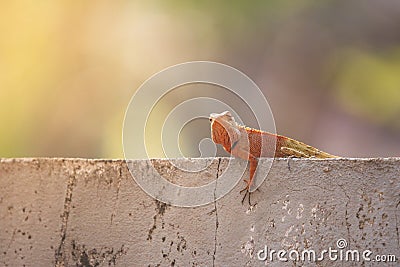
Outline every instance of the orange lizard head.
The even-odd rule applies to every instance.
[[[212,113],[209,118],[211,123],[211,135],[214,142],[222,145],[226,148],[231,147],[231,143],[233,143],[238,140],[239,140],[240,136],[240,132],[238,128],[238,125],[229,111],[226,111],[220,114],[216,113]]]

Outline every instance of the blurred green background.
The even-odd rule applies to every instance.
[[[400,156],[400,1],[217,1],[0,1],[0,157],[21,157],[42,156],[123,158],[121,135],[124,112],[134,91],[150,76],[168,66],[192,60],[210,60],[230,65],[244,72],[258,84],[268,100],[274,114],[278,133],[303,141],[333,154],[353,157]]]

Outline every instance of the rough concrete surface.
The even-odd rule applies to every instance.
[[[399,266],[400,248],[400,159],[335,159],[327,160],[305,159],[290,159],[290,169],[286,159],[276,159],[266,180],[252,195],[252,207],[246,202],[241,204],[242,197],[239,192],[245,184],[241,182],[228,194],[216,202],[193,208],[176,207],[157,201],[145,193],[133,180],[124,160],[50,159],[0,159],[0,266],[266,266]],[[134,161],[135,164],[153,165],[157,171],[171,181],[183,180],[190,184],[214,180],[223,172],[228,163],[228,158],[212,159],[173,160],[179,162],[187,161],[189,165],[212,163],[206,170],[196,173],[188,173],[179,170],[166,160],[152,160]],[[318,258],[321,252],[330,248],[338,250],[337,255],[345,255],[347,250],[357,250],[360,254],[367,250],[371,250],[370,261],[347,262],[343,260],[331,261],[326,253],[323,261],[296,261],[289,259],[288,252],[294,258],[305,250],[315,250]],[[273,260],[260,261],[257,255],[266,245],[269,250],[287,250],[287,262],[279,261],[275,252]],[[395,255],[398,262],[382,263],[374,261],[376,255],[386,256],[386,260]],[[341,250],[336,246],[339,239],[345,239],[348,245]],[[139,168],[146,175],[153,175],[149,168]],[[244,163],[237,159],[237,165]]]

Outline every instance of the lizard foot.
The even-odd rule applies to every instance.
[[[250,190],[249,192],[250,186],[250,184],[248,180],[244,180],[245,183],[246,181],[246,185],[247,184],[245,188],[240,191],[240,194],[242,194],[242,192],[246,192],[245,193],[243,197],[241,202],[243,206],[243,204],[245,199],[248,194],[248,202],[250,206],[252,206],[250,197],[251,195]]]

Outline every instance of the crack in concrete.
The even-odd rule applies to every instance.
[[[396,220],[396,229],[397,239],[398,247],[400,247],[400,236],[399,231],[398,220],[397,215],[395,216]]]
[[[333,192],[336,190],[334,189],[332,189],[325,187],[322,186],[317,184],[309,184],[311,185],[307,185],[307,187],[312,186],[319,188],[324,191],[328,191]]]
[[[55,265],[56,267],[60,266],[65,266],[65,259],[64,250],[68,221],[71,207],[73,188],[75,184],[76,180],[76,172],[74,167],[73,174],[69,176],[64,203],[64,208],[62,216],[61,237],[60,243],[56,251],[55,252]]]
[[[396,213],[395,216],[396,224],[396,228],[397,240],[398,246],[400,249],[400,235],[399,231],[398,218],[397,214],[399,213]],[[397,210],[400,203],[399,201],[396,206],[396,208]]]
[[[166,210],[166,209],[169,205],[160,201],[156,199],[155,198],[156,209],[157,213],[153,216],[153,226],[149,229],[148,234],[147,240],[150,241],[152,240],[152,235],[154,231],[157,227],[157,220],[159,216],[162,220],[162,218]],[[164,229],[164,224],[162,221],[162,229]]]
[[[111,216],[110,221],[110,225],[112,225],[114,217],[116,216],[116,208],[119,197],[119,192],[122,180],[122,174],[123,162],[120,166],[118,171],[119,171],[118,181],[117,184],[116,199],[114,203],[114,207]]]
[[[350,197],[344,189],[342,185],[338,185],[344,193],[347,199],[345,206],[345,220],[346,226],[348,237],[349,245],[350,243],[351,236],[350,232],[350,228],[351,224],[348,222],[349,218],[348,210],[348,206],[350,202]]]
[[[216,224],[214,236],[214,245],[213,258],[213,262],[212,266],[214,267],[215,266],[215,262],[217,249],[217,236],[219,224],[218,215],[217,205],[216,194],[217,184],[219,176],[219,172],[220,168],[221,158],[219,158],[218,161],[216,176],[216,179],[214,191],[214,207],[216,219]]]

